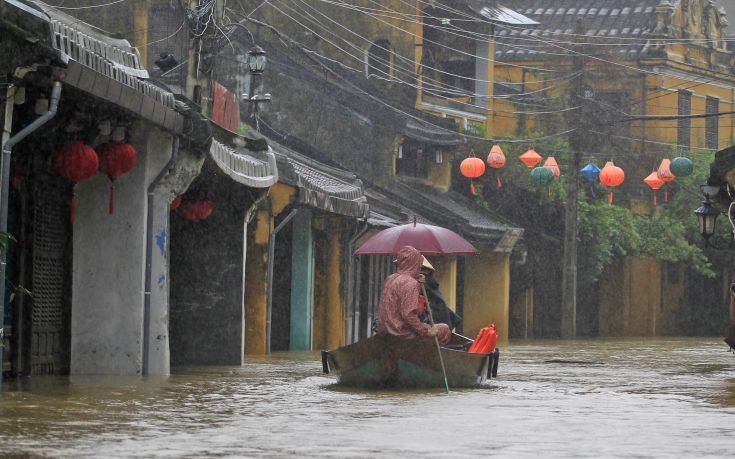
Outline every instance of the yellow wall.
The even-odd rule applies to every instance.
[[[277,182],[269,191],[268,204],[264,210],[259,210],[247,233],[247,243],[245,299],[245,354],[264,354],[266,350],[267,293],[268,289],[267,269],[269,237],[274,228],[274,219],[292,200],[295,193],[295,188]]]
[[[316,261],[315,265],[314,306],[312,327],[313,349],[333,349],[344,345],[344,304],[341,286],[341,258],[342,254],[341,239],[341,233],[333,230],[340,223],[338,218],[329,218],[326,227],[332,231],[328,236],[323,233],[318,236],[323,239],[318,245],[321,253],[315,253]]]
[[[465,335],[474,338],[481,328],[491,323],[495,323],[500,340],[508,340],[509,320],[510,255],[503,253],[487,252],[465,258],[463,318],[463,330]]]
[[[609,267],[606,271],[601,282],[599,324],[599,336],[659,336],[672,326],[675,312],[672,308],[665,309],[662,296],[661,262],[650,257],[640,258],[629,257]]]

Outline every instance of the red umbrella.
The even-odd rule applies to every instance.
[[[370,238],[356,250],[355,255],[395,255],[403,246],[411,245],[424,255],[434,256],[439,255],[454,255],[469,254],[473,255],[478,252],[472,245],[456,233],[446,228],[414,222],[390,228],[381,231]]]

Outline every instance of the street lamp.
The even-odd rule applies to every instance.
[[[725,247],[718,247],[711,243],[710,238],[715,234],[716,222],[720,212],[712,205],[711,197],[716,195],[719,191],[719,188],[712,186],[707,185],[700,187],[705,197],[704,201],[702,201],[702,205],[694,211],[694,213],[698,219],[700,233],[705,241],[705,247],[711,246],[718,249],[721,249]]]
[[[260,45],[255,45],[249,50],[246,63],[251,76],[251,80],[250,84],[251,94],[244,93],[241,98],[249,104],[250,116],[254,119],[256,130],[259,130],[259,105],[262,103],[267,103],[271,101],[271,95],[267,93],[263,95],[260,94],[262,73],[264,72],[267,62],[266,53]]]
[[[254,75],[258,75],[262,74],[265,68],[267,62],[266,53],[259,45],[255,45],[248,51],[247,64],[249,71]]]

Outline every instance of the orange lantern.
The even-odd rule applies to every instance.
[[[616,187],[620,185],[624,182],[625,175],[623,169],[614,165],[613,161],[608,161],[600,172],[599,179],[602,184],[609,187]],[[612,205],[612,191],[610,191],[608,197],[608,203]]]
[[[494,169],[499,169],[505,166],[506,160],[505,156],[501,148],[497,145],[493,145],[489,153],[486,161],[489,166]],[[502,187],[502,183],[498,174],[497,179],[498,188]]]
[[[485,162],[480,159],[476,157],[471,157],[463,160],[460,165],[460,171],[463,176],[471,180],[477,178],[483,175],[486,169]],[[473,195],[476,192],[474,183],[471,181],[471,191]]]
[[[666,183],[658,177],[657,171],[653,170],[652,173],[647,176],[643,181],[653,190],[653,204],[656,205],[657,201],[656,191]]]
[[[560,170],[558,165],[554,157],[553,156],[549,156],[544,163],[543,167],[550,169],[554,173],[554,177],[557,178],[560,176]]]
[[[532,168],[536,166],[542,159],[542,158],[534,149],[530,149],[523,154],[519,158],[528,168]]]
[[[664,158],[659,166],[657,170],[657,174],[658,178],[662,180],[664,184],[675,180],[675,176],[671,170],[671,162],[669,158]],[[666,202],[668,202],[668,190],[665,190],[664,197]]]

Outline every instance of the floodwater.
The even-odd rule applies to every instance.
[[[334,387],[334,378],[320,374],[321,366],[318,354],[283,354],[251,360],[244,367],[178,369],[169,379],[158,380],[71,378],[38,378],[6,385],[0,399],[0,455],[27,455],[57,457],[169,457],[219,456],[230,457],[513,457],[728,457],[735,448],[735,357],[719,339],[638,340],[515,343],[502,350],[499,377],[484,388],[457,390],[448,395],[439,390],[394,392],[351,390]]]

